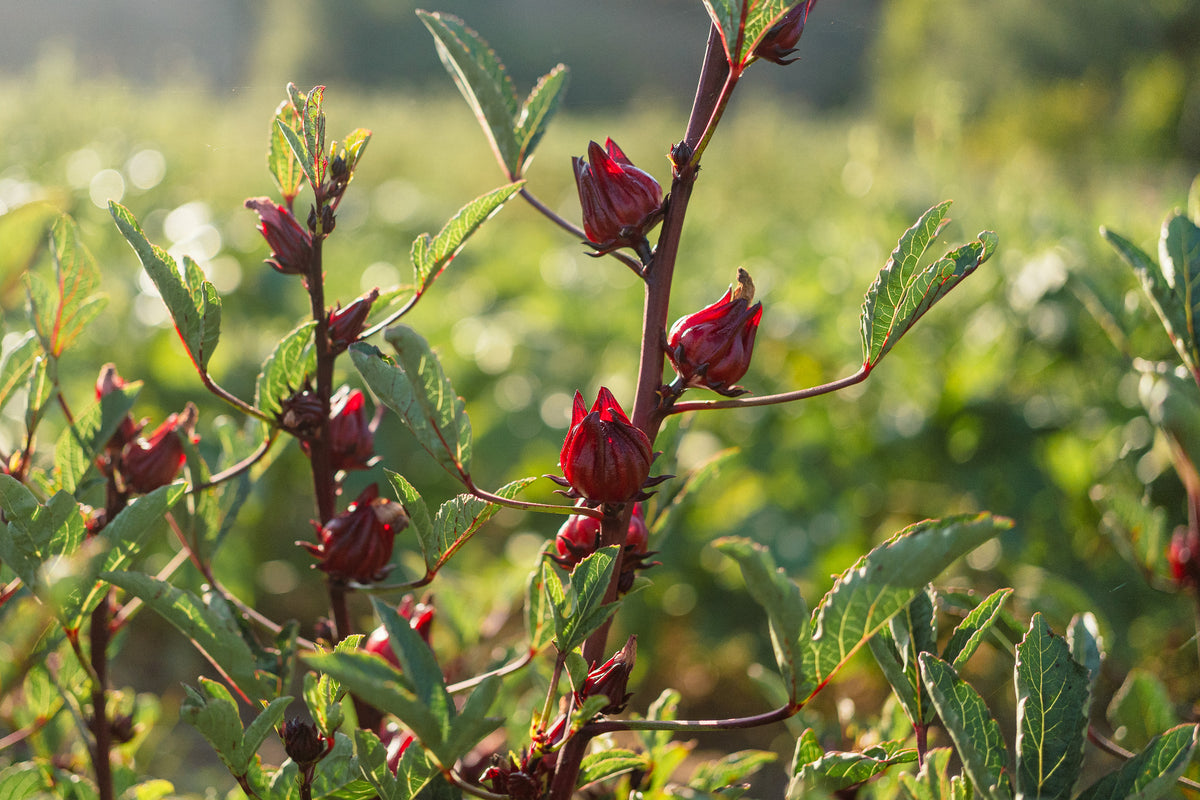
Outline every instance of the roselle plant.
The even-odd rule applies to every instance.
[[[271,126],[268,165],[278,196],[247,199],[246,225],[256,220],[269,252],[266,263],[307,296],[309,312],[264,361],[251,399],[229,392],[209,368],[221,338],[223,300],[195,260],[177,261],[149,240],[132,211],[112,202],[111,215],[163,299],[203,387],[246,421],[244,437],[218,433],[198,405],[189,404],[153,428],[135,414],[142,384],[102,367],[92,403],[80,410],[61,379],[62,355],[103,307],[97,266],[65,217],[49,236],[54,280],[27,275],[30,332],[9,345],[0,364],[0,403],[25,401],[22,442],[3,459],[0,611],[7,636],[0,674],[7,732],[0,797],[163,797],[175,789],[138,769],[137,749],[154,727],[155,706],[109,680],[127,627],[151,610],[194,644],[216,675],[190,683],[180,715],[204,736],[230,774],[229,794],[264,798],[617,797],[736,797],[774,753],[745,750],[682,772],[689,739],[731,729],[781,726],[802,711],[866,645],[892,690],[899,714],[883,715],[860,745],[843,750],[809,730],[796,731],[787,796],[1153,798],[1169,793],[1196,749],[1196,725],[1175,726],[1098,782],[1085,764],[1085,740],[1104,741],[1088,720],[1103,649],[1093,617],[1081,613],[1059,637],[1038,613],[1027,626],[1004,609],[1009,588],[982,597],[930,585],[953,561],[1012,525],[987,513],[926,521],[904,529],[848,567],[812,609],[765,547],[742,537],[712,543],[744,575],[746,592],[762,610],[778,668],[766,708],[723,719],[678,720],[678,692],[636,706],[637,619],[622,620],[634,635],[615,643],[608,634],[624,598],[653,580],[655,533],[672,506],[702,486],[712,470],[670,475],[663,426],[670,417],[812,400],[863,382],[919,318],[993,254],[999,239],[990,231],[932,261],[923,257],[948,219],[949,201],[932,206],[904,233],[862,300],[862,365],[852,374],[822,385],[769,395],[754,395],[753,352],[765,304],[744,268],[717,302],[669,322],[669,304],[685,217],[708,148],[737,86],[759,61],[791,64],[814,2],[704,0],[712,22],[691,114],[669,153],[669,182],[636,165],[610,137],[573,161],[582,226],[555,214],[526,184],[525,173],[566,88],[567,68],[556,67],[522,100],[485,40],[453,16],[417,12],[491,145],[506,184],[467,203],[438,233],[415,239],[411,285],[373,288],[356,298],[326,298],[326,247],[372,134],[363,128],[328,142],[322,88],[289,90]],[[471,420],[433,346],[401,320],[423,299],[476,230],[518,195],[598,258],[594,268],[630,270],[645,288],[634,396],[620,399],[605,386],[578,387],[558,463],[495,488],[472,470]],[[311,484],[295,491],[313,511],[313,527],[297,542],[315,566],[305,579],[328,599],[328,619],[304,623],[270,619],[225,586],[213,564],[230,537],[247,536],[237,514],[289,437],[310,466]],[[449,652],[436,640],[438,579],[501,508],[562,516],[560,531],[528,568],[522,633],[504,629],[475,653]],[[960,671],[984,643],[1013,660],[1018,732],[1011,754],[982,697]],[[398,420],[462,491],[433,508],[404,470],[375,453],[376,430]],[[178,543],[177,555],[151,573],[139,556],[164,526]],[[61,415],[64,430],[48,453],[35,435],[50,413]],[[528,486],[550,480],[565,499],[546,504],[521,498]],[[414,540],[421,556],[416,570],[394,557],[398,536]],[[689,265],[712,273],[712,297],[723,290],[730,265]],[[369,593],[376,620],[364,623],[348,600]],[[351,499],[345,479],[360,470],[377,478]],[[448,682],[451,664],[487,664],[476,674]],[[184,585],[190,571],[204,582],[200,594]],[[200,446],[219,437],[215,459]]]

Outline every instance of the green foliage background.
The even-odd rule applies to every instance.
[[[638,709],[669,684],[684,690],[683,716],[741,714],[763,702],[747,675],[771,660],[763,623],[738,586],[737,570],[705,544],[731,533],[764,542],[813,598],[866,548],[914,520],[983,509],[1014,518],[1017,528],[968,560],[952,582],[982,593],[1011,584],[1019,617],[1039,610],[1058,632],[1074,612],[1095,609],[1112,658],[1105,697],[1134,665],[1158,673],[1185,704],[1198,701],[1190,602],[1127,561],[1095,501],[1102,494],[1149,498],[1167,509],[1167,530],[1184,519],[1182,491],[1140,405],[1129,355],[1170,359],[1170,346],[1127,270],[1095,231],[1105,223],[1153,253],[1159,224],[1200,168],[1200,9],[1187,1],[993,4],[893,0],[862,11],[866,52],[807,58],[787,69],[757,65],[709,151],[687,224],[673,312],[681,315],[718,298],[740,265],[753,274],[766,310],[747,387],[761,394],[822,383],[854,372],[859,358],[857,319],[862,295],[902,231],[925,208],[948,197],[956,201],[943,243],[962,242],[987,227],[1002,236],[998,255],[922,321],[863,386],[804,404],[694,416],[678,431],[679,461],[655,469],[681,473],[730,446],[740,449],[651,546],[659,552],[653,587],[632,599],[621,623],[639,636]],[[48,269],[44,244],[26,233],[54,209],[74,214],[103,271],[110,305],[66,364],[83,403],[100,364],[112,360],[126,378],[148,380],[137,411],[156,422],[191,398],[201,401],[200,433],[213,441],[225,408],[203,396],[191,365],[103,205],[120,176],[122,200],[162,245],[190,243],[224,296],[224,336],[209,368],[226,388],[248,397],[261,360],[306,310],[298,286],[259,262],[267,253],[241,200],[271,191],[263,160],[271,112],[283,95],[281,63],[310,75],[306,52],[334,62],[310,34],[285,47],[289,17],[246,58],[258,70],[250,87],[199,91],[189,82],[132,82],[77,72],[68,60],[45,58],[0,80],[0,291],[6,332],[23,330],[21,269]],[[555,469],[572,393],[607,386],[625,403],[632,394],[642,298],[636,278],[613,260],[595,260],[527,207],[513,202],[477,237],[408,320],[434,345],[472,416],[476,478],[492,487]],[[463,202],[504,182],[477,128],[443,74],[405,91],[355,85],[333,70],[326,96],[331,138],[363,125],[375,133],[326,251],[330,296],[347,302],[370,287],[407,280],[411,239],[440,226]],[[217,565],[228,586],[274,618],[298,617],[308,630],[323,611],[307,558],[292,542],[311,536],[307,464],[293,445],[266,474]],[[576,101],[568,89],[568,112],[553,125],[529,174],[531,190],[570,219],[579,216],[568,158],[610,135],[636,163],[667,183],[666,147],[681,136],[690,94],[635,94],[610,107]],[[435,586],[440,642],[447,650],[513,624],[520,581],[557,520],[502,511]],[[137,687],[165,693],[169,706],[204,667],[182,640],[145,615],[139,628],[149,645],[127,648],[117,666]],[[428,498],[445,499],[455,487],[393,420],[385,419],[377,442],[384,466],[402,472]],[[824,112],[780,82],[802,87],[841,58],[863,75],[861,99]],[[586,87],[605,62],[575,33],[558,53],[499,49],[502,58],[543,71],[563,59]],[[872,666],[833,689],[873,717],[884,692]],[[801,53],[847,19],[831,1],[817,7]],[[192,732],[180,725],[177,743],[158,747],[164,774],[188,754]],[[515,34],[467,17],[494,45]],[[976,669],[1004,680],[1011,666],[984,659]],[[138,188],[146,164],[164,166],[163,180]],[[416,543],[401,538],[402,564],[417,568]],[[758,731],[737,745],[770,746],[770,732]],[[5,452],[19,423],[0,419]],[[528,494],[550,500],[551,482],[538,480]],[[685,45],[698,62],[704,26]],[[382,474],[355,475],[348,496]],[[420,58],[436,63],[427,40]]]

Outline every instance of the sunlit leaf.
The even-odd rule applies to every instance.
[[[182,275],[174,259],[165,251],[149,242],[137,221],[127,209],[114,202],[109,202],[109,209],[118,227],[139,258],[144,268],[156,286],[174,321],[177,330],[194,363],[202,373],[206,373],[208,362],[219,341],[221,313],[221,301],[213,284],[205,279],[200,267],[191,259],[186,256]]]
[[[1090,696],[1087,668],[1074,661],[1065,639],[1052,634],[1042,615],[1035,612],[1026,639],[1018,646],[1015,673],[1017,703],[1016,764],[1015,780],[1017,793],[1030,797],[1069,797],[1082,769]]]
[[[1074,615],[1069,623],[1067,633],[1067,642],[1072,658],[1088,670],[1089,687],[1093,689],[1099,676],[1101,664],[1104,657],[1103,645],[1095,615],[1089,612]]]
[[[486,501],[472,495],[462,494],[442,504],[433,519],[430,542],[419,539],[428,568],[436,573],[501,507],[499,504]],[[536,478],[524,478],[506,485],[495,493],[500,497],[513,498]]]
[[[1013,796],[1007,769],[1008,757],[1001,730],[977,691],[959,677],[950,665],[930,653],[920,656],[923,679],[939,716],[963,763],[963,768],[984,800],[1010,800]]]
[[[515,122],[515,137],[518,150],[518,168],[517,175],[523,175],[528,168],[533,157],[535,149],[544,134],[549,122],[559,107],[568,82],[569,70],[563,64],[558,64],[539,80],[523,103]]]
[[[1142,668],[1134,668],[1128,673],[1124,682],[1114,695],[1107,709],[1107,717],[1113,728],[1119,732],[1118,742],[1129,749],[1136,750],[1150,741],[1152,737],[1164,731],[1180,722],[1170,695],[1162,679],[1154,673]]]
[[[524,182],[518,181],[485,194],[467,203],[446,223],[435,237],[425,233],[418,236],[413,242],[410,255],[414,270],[414,284],[416,294],[423,294],[464,246],[465,242],[515,194],[520,190]]]
[[[900,777],[902,796],[907,800],[967,800],[974,795],[962,777],[950,775],[950,764],[953,751],[948,748],[935,748],[927,752],[920,770],[915,775],[901,773]]]
[[[873,367],[917,321],[931,307],[993,254],[998,243],[998,237],[990,231],[981,232],[977,240],[951,251],[939,260],[923,268],[919,268],[920,259],[946,223],[950,201],[946,201],[926,211],[918,221],[901,236],[895,249],[865,296],[862,308],[861,327],[864,366]]]
[[[1186,328],[1178,333],[1186,334],[1185,344],[1188,350],[1192,365],[1200,363],[1200,290],[1200,228],[1183,214],[1174,214],[1164,222],[1159,245],[1160,268],[1167,283],[1173,289],[1183,313]]]
[[[298,158],[283,130],[290,130],[298,142],[301,135],[299,115],[289,99],[281,103],[277,110],[271,128],[268,156],[268,168],[288,206],[300,191],[305,181],[305,173]]]
[[[453,476],[463,480],[468,475],[471,449],[471,429],[463,401],[455,392],[438,359],[424,338],[407,326],[397,326],[387,330],[385,337],[396,349],[397,361],[388,359],[374,346],[363,343],[352,344],[349,351],[354,365],[374,394],[389,408],[397,414],[427,452]]]
[[[95,293],[100,281],[99,269],[93,257],[78,239],[78,231],[75,224],[70,218],[63,216],[53,226],[50,249],[53,262],[53,284],[46,283],[36,272],[26,272],[26,278],[32,312],[32,322],[46,352],[58,358],[103,308],[108,299]]]
[[[316,361],[313,333],[316,323],[310,320],[286,335],[276,346],[263,363],[256,382],[255,406],[268,414],[278,414],[282,409],[281,403],[302,387],[306,376],[315,373]]]
[[[1115,772],[1103,778],[1081,793],[1075,800],[1151,800],[1168,795],[1173,790],[1177,779],[1184,773],[1196,752],[1198,725],[1181,725],[1153,738],[1144,749]]]
[[[652,766],[646,754],[620,748],[607,748],[600,751],[587,754],[583,759],[580,769],[578,785],[583,786],[636,770],[647,770]]]
[[[797,0],[703,0],[714,23],[720,31],[729,63],[736,67],[744,66],[752,56],[754,48],[766,32],[795,4]]]
[[[585,558],[572,570],[569,591],[560,607],[560,623],[556,620],[556,645],[561,653],[576,649],[616,611],[619,601],[605,604],[603,600],[615,567],[618,547],[616,545],[599,549]]]
[[[5,353],[0,364],[0,410],[10,400],[14,392],[24,386],[41,352],[40,343],[34,331],[29,331],[18,339],[16,343]]]
[[[834,792],[853,787],[886,772],[894,765],[915,762],[917,758],[916,750],[903,748],[900,742],[885,742],[868,747],[861,752],[826,752],[819,758],[803,766],[797,775],[797,783],[829,792]]]
[[[142,386],[142,382],[130,382],[124,386],[108,392],[97,402],[80,413],[59,437],[54,450],[55,476],[59,488],[69,492],[74,492],[118,428],[127,417]]]
[[[278,697],[261,711],[248,728],[243,729],[237,705],[223,684],[201,677],[199,691],[189,686],[184,687],[187,695],[180,709],[180,716],[198,730],[211,745],[218,756],[234,776],[244,776],[264,740],[280,724],[292,697]]]
[[[970,658],[982,643],[983,638],[997,620],[1005,602],[1014,591],[1010,588],[1004,588],[994,592],[977,605],[959,624],[953,632],[942,653],[942,659],[952,664],[956,670],[962,667]]]

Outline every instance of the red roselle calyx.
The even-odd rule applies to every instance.
[[[194,429],[198,411],[192,403],[188,403],[183,412],[170,415],[148,438],[140,437],[125,444],[116,460],[116,468],[122,484],[128,491],[145,494],[172,482],[178,474],[185,460],[183,436],[187,436],[192,443],[198,441]]]
[[[376,288],[356,299],[343,309],[340,305],[328,313],[328,335],[331,347],[331,351],[335,354],[343,352],[361,335],[373,303],[379,296],[379,290]]]
[[[365,395],[359,390],[353,390],[343,387],[331,400],[330,420],[329,429],[331,466],[334,471],[345,471],[367,469],[377,461],[373,451],[373,439],[374,431],[365,413]],[[309,443],[302,440],[301,445],[306,453],[310,453]]]
[[[571,487],[570,496],[581,496],[591,505],[613,502],[618,503],[640,498],[653,460],[650,440],[644,432],[632,425],[610,391],[602,386],[589,413],[579,392],[575,396],[571,424],[562,447],[559,464],[565,479],[555,481]]]
[[[601,531],[601,522],[594,518],[580,515],[570,517],[559,529],[555,542],[556,555],[550,555],[551,559],[566,569],[572,570],[585,558],[597,550]],[[635,503],[632,510],[629,525],[627,529],[617,590],[622,594],[627,593],[632,587],[638,571],[661,563],[649,560],[655,553],[648,550],[648,530],[641,503]]]
[[[609,138],[603,148],[594,141],[589,143],[587,159],[574,157],[572,161],[582,210],[583,226],[589,243],[600,254],[622,247],[632,247],[647,261],[650,251],[645,235],[661,220],[663,213],[663,192],[657,181],[647,173],[635,167],[615,143]]]
[[[675,322],[667,337],[667,354],[683,386],[708,388],[726,396],[734,396],[744,393],[745,389],[734,385],[746,372],[750,364],[755,338],[762,314],[762,303],[749,304],[754,295],[754,286],[746,270],[738,268],[736,287],[731,286],[719,301]]]
[[[395,536],[407,526],[408,518],[400,504],[378,497],[378,486],[371,483],[347,509],[318,530],[320,544],[297,542],[321,561],[316,566],[335,580],[348,582],[369,583],[382,579],[390,569]]]
[[[595,666],[588,672],[583,686],[578,688],[575,693],[575,701],[577,706],[590,697],[604,695],[610,700],[609,704],[600,710],[601,714],[614,714],[623,711],[632,694],[626,692],[629,677],[632,671],[636,657],[636,636],[630,636],[623,648],[601,665]]]
[[[795,51],[804,29],[809,12],[815,5],[817,0],[807,0],[796,5],[783,16],[763,37],[755,48],[754,56],[782,65],[793,63],[798,58],[789,58]]]
[[[114,364],[109,363],[102,367],[97,379],[95,387],[95,394],[98,402],[111,393],[125,388],[128,384],[119,374]],[[132,415],[126,414],[110,440],[106,445],[106,449],[112,452],[118,452],[138,435],[143,426],[134,421]]]
[[[1184,527],[1179,527],[1175,532],[1170,543],[1167,554],[1167,559],[1173,578],[1179,586],[1200,587],[1200,537]]]
[[[302,226],[285,206],[276,204],[268,197],[248,198],[243,205],[253,210],[260,216],[259,229],[272,251],[266,262],[281,273],[307,275],[313,259],[313,243],[311,234]]]

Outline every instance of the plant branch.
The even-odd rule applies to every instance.
[[[510,800],[510,796],[497,794],[489,791],[476,784],[470,782],[461,776],[457,775],[451,768],[442,772],[447,781],[460,789],[465,793],[484,800]]]
[[[590,243],[583,229],[575,225],[555,212],[543,203],[526,188],[522,188],[519,193],[531,206],[556,225],[586,243]],[[635,259],[618,250],[614,250],[604,254],[612,257],[624,264],[640,276],[644,275],[642,265]]]
[[[710,720],[608,720],[586,724],[582,730],[591,735],[597,735],[621,731],[651,730],[681,732],[700,732],[716,730],[729,730],[759,727],[786,720],[800,711],[803,707],[804,703],[791,703],[761,714],[744,717]]]
[[[255,451],[242,460],[222,471],[210,477],[208,481],[188,488],[188,493],[195,493],[216,486],[249,470],[269,452],[270,448],[278,436],[278,429],[272,426],[264,440]]]
[[[490,677],[501,677],[516,672],[531,663],[535,652],[529,649],[522,656],[498,668],[471,678],[447,686],[447,693],[454,694],[474,688]]]
[[[1087,739],[1099,749],[1108,754],[1126,761],[1134,758],[1136,754],[1120,746],[1103,735],[1094,726],[1088,725]],[[1178,784],[1194,789],[1200,790],[1200,783],[1182,776],[1177,779]]]
[[[596,519],[603,519],[603,513],[598,509],[585,506],[566,506],[555,504],[546,504],[503,497],[479,488],[475,485],[468,474],[465,482],[467,490],[474,496],[491,503],[517,509],[549,514],[586,516]]]
[[[718,401],[695,401],[676,403],[661,412],[665,415],[694,411],[762,406],[786,403],[810,398],[831,393],[861,383],[869,376],[871,369],[865,365],[852,375],[823,385],[795,391],[771,395],[730,399]]]
[[[206,369],[201,368],[197,364],[197,370],[203,384],[211,393],[228,404],[246,414],[269,424],[275,424],[273,420],[263,411],[232,394],[216,383]]]
[[[364,331],[359,335],[358,340],[364,340],[373,336],[397,321],[412,310],[425,292],[417,292],[398,310],[390,314],[382,320]]]
[[[99,800],[114,800],[115,796],[111,759],[112,735],[107,714],[107,691],[108,671],[107,650],[110,636],[109,621],[111,609],[111,596],[107,593],[92,613],[89,631],[91,653],[90,662],[94,678],[91,691],[92,711],[90,722],[92,737],[92,759],[98,791]]]

